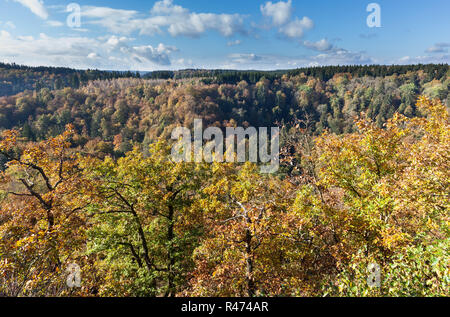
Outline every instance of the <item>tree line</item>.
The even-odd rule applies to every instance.
[[[58,90],[66,87],[77,88],[91,80],[101,80],[121,78],[139,78],[141,73],[128,71],[124,72],[115,71],[83,70],[77,70],[69,68],[57,67],[32,67],[23,65],[0,63],[0,96],[5,96],[14,95],[26,90],[35,91],[39,91],[43,88],[53,89]]]

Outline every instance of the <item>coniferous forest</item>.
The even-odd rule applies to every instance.
[[[333,66],[274,71],[237,71],[188,69],[180,71],[123,72],[23,66],[0,63],[0,296],[162,297],[181,296],[281,296],[308,297],[339,296],[449,296],[450,152],[449,107],[450,70],[448,64],[393,66]],[[171,131],[179,126],[191,128],[198,117],[208,127],[280,127],[280,169],[275,174],[262,174],[256,163],[205,163],[176,162],[171,159]],[[68,268],[79,268],[80,287],[70,287],[67,282]]]

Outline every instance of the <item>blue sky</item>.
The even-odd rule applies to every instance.
[[[118,1],[0,0],[0,61],[31,65],[42,65],[125,70],[129,69],[147,71],[162,69],[207,68],[248,69],[284,69],[318,65],[373,64],[450,63],[450,0],[340,0],[296,0],[270,1],[248,0],[174,0],[146,1],[138,0]],[[368,27],[367,18],[373,11],[367,12],[367,6],[375,1],[379,5],[381,27]],[[67,23],[68,16],[73,23],[74,11],[68,12],[67,6],[73,2],[81,11],[80,26]]]

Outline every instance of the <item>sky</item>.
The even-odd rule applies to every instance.
[[[296,0],[270,1],[248,0],[166,0],[154,1],[144,0],[110,1],[81,0],[76,2],[56,0],[0,0],[0,61],[35,66],[62,66],[82,69],[127,70],[143,71],[184,69],[188,68],[273,70],[326,65],[444,63],[450,62],[450,1],[446,0],[333,0]]]

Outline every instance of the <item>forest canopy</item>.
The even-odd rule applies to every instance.
[[[67,124],[72,124],[81,136],[78,141],[89,148],[96,146],[111,154],[122,155],[138,143],[147,145],[157,140],[160,136],[167,137],[175,126],[191,127],[194,118],[202,118],[205,124],[225,128],[229,126],[249,126],[260,127],[277,126],[284,127],[285,134],[300,121],[312,133],[317,135],[328,129],[335,133],[347,133],[355,131],[354,118],[363,112],[381,127],[396,111],[410,118],[418,115],[415,103],[420,95],[437,98],[448,106],[450,78],[448,65],[412,65],[408,66],[351,66],[314,68],[276,76],[268,73],[224,71],[207,82],[205,77],[177,79],[147,79],[130,77],[114,79],[99,80],[109,73],[103,73],[92,80],[79,80],[79,87],[67,84],[61,89],[40,88],[26,91],[10,96],[0,97],[0,129],[21,129],[21,136],[33,141],[43,140],[61,134]],[[35,72],[12,67],[11,71],[31,75]],[[220,76],[231,76],[230,83],[220,83]],[[323,72],[326,79],[319,78]],[[73,76],[79,75],[76,71]]]
[[[450,166],[449,91],[450,79],[448,65],[372,66],[328,67],[268,73],[223,71],[162,72],[148,75],[100,73],[46,68],[27,69],[14,65],[2,65],[2,82],[17,75],[19,88],[26,81],[30,89],[1,94],[0,104],[0,296],[393,296],[449,296],[449,194]],[[281,169],[275,174],[261,174],[256,163],[205,163],[175,162],[171,157],[170,131],[179,126],[191,128],[195,118],[202,118],[205,126],[226,127],[264,127],[277,126],[281,128]],[[67,282],[68,268],[80,268],[80,284],[73,288]],[[80,79],[77,85],[70,84],[70,77]],[[52,86],[59,77],[62,87]],[[38,86],[35,75],[45,84]]]

